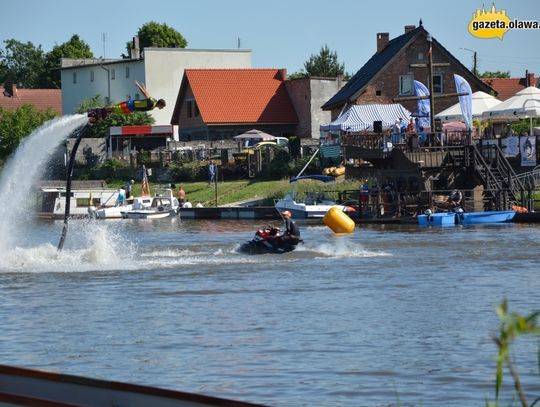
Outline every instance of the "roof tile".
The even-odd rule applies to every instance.
[[[194,95],[203,120],[207,124],[230,123],[298,123],[298,118],[286,89],[280,69],[186,69],[185,74]]]
[[[13,96],[7,96],[4,94],[0,94],[0,107],[9,110],[15,110],[23,105],[28,104],[34,106],[37,111],[45,111],[49,108],[60,114],[62,113],[62,95],[60,89],[15,89]]]

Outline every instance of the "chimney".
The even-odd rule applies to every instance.
[[[138,36],[134,36],[136,37],[133,37],[131,52],[131,59],[140,59],[140,55],[139,40]]]
[[[287,79],[287,70],[285,67],[284,69],[280,69],[278,70],[282,81],[286,81]]]
[[[377,33],[377,53],[379,53],[385,48],[389,41],[389,33]]]
[[[7,82],[3,84],[4,88],[3,95],[6,97],[14,97],[17,90],[16,85],[15,83]]]
[[[531,86],[535,86],[534,84],[534,80],[535,76],[534,73],[529,73],[527,70],[526,73],[526,85],[527,87]]]
[[[410,32],[414,30],[416,28],[415,25],[405,25],[404,28],[404,32],[405,34]]]

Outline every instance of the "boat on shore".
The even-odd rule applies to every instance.
[[[163,194],[160,194],[153,197],[143,196],[134,198],[132,208],[128,210],[121,211],[122,218],[129,219],[156,219],[169,217],[178,215],[179,209],[179,201],[173,194],[172,189],[167,188]]]
[[[261,405],[228,399],[128,383],[103,380],[12,366],[0,365],[0,404],[12,406],[97,406],[144,406],[163,407],[168,406],[191,407],[198,406],[202,407],[219,406],[244,407],[262,407]]]
[[[296,188],[292,188],[284,197],[275,202],[275,207],[280,213],[286,210],[290,211],[295,219],[302,219],[323,218],[329,209],[336,206],[345,211],[350,208],[345,205],[337,204],[335,200],[329,199],[325,197],[324,193],[320,192],[307,192],[303,200],[298,200],[298,193]],[[295,183],[302,180],[314,180],[326,183],[335,181],[335,177],[323,175],[308,175],[290,178],[290,183]]]

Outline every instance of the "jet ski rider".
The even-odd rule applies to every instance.
[[[295,245],[300,241],[300,230],[297,224],[292,218],[292,213],[286,209],[285,211],[281,212],[282,217],[284,222],[284,229],[283,233],[279,237],[279,241],[282,243],[287,243]]]

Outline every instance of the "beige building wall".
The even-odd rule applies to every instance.
[[[130,98],[135,100],[145,98],[134,84],[135,80],[144,84],[152,97],[165,99],[167,106],[161,110],[157,109],[149,113],[155,118],[156,125],[170,124],[185,68],[251,68],[251,50],[242,49],[224,50],[214,50],[171,48],[144,48],[143,53],[143,58],[118,60],[63,59],[61,69],[62,91],[62,106],[64,114],[73,114],[83,101],[99,95],[103,100],[107,100],[111,103],[121,102]],[[174,126],[174,138],[178,139],[177,126]]]

